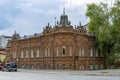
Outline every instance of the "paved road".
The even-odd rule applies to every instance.
[[[87,75],[73,74],[68,73],[72,71],[69,71],[65,73],[60,73],[62,72],[66,72],[64,71],[43,71],[45,70],[39,71],[33,71],[21,70],[17,72],[1,72],[0,70],[0,80],[120,80],[120,76],[91,76]],[[77,73],[75,72],[73,71],[73,73]],[[56,72],[58,73],[55,73]]]
[[[27,69],[19,69],[20,72],[28,72],[41,73],[47,73],[51,74],[49,73],[54,74],[63,74],[76,75],[82,75],[87,76],[85,75],[94,76],[120,76],[120,69],[114,69],[100,70],[96,70],[86,71],[82,71],[68,70],[33,70],[29,69],[31,70]]]

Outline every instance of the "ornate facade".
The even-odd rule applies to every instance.
[[[71,23],[72,22],[68,21],[68,17],[65,13],[65,10],[62,15],[60,17],[60,22],[57,21],[54,27],[51,27],[48,22],[48,24],[44,29],[42,33],[38,34],[34,33],[36,34],[29,36],[20,37],[18,33],[14,32],[16,33],[12,36],[12,40],[8,42],[6,50],[9,57],[8,56],[8,60],[16,62],[18,66],[22,68],[33,69],[69,69],[80,70],[99,69],[104,69],[105,66],[104,65],[105,61],[103,55],[97,52],[96,48],[95,50],[94,36],[89,34],[87,34],[87,31],[85,27],[80,24],[74,28],[71,24]]]

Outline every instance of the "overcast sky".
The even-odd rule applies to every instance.
[[[98,4],[98,3],[107,1],[107,3],[111,4],[111,1],[113,2],[114,0],[0,0],[0,35],[13,35],[15,31],[21,35],[30,35],[36,33],[40,33],[44,30],[43,29],[48,23],[49,22],[51,26],[53,26],[55,22],[54,16],[55,17],[56,17],[58,21],[60,20],[60,16],[63,12],[63,7],[65,7],[65,11],[68,16],[69,20],[70,20],[72,25],[78,25],[80,21],[83,25],[84,25],[88,23],[89,19],[86,17],[85,18],[85,13],[87,8],[87,4],[94,3]]]

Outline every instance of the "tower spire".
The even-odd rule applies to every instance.
[[[65,14],[65,6],[63,9],[63,14]]]

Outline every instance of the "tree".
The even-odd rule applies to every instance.
[[[120,53],[120,0],[116,0],[112,8],[111,6],[110,9],[106,3],[94,4],[94,3],[87,5],[87,9],[86,16],[89,17],[90,21],[87,26],[88,30],[88,32],[93,34],[95,35],[95,39],[96,47],[99,49],[100,53],[103,53],[106,59],[106,66],[108,69],[109,61],[111,62],[113,61],[110,61],[115,59],[111,58],[111,55],[114,55],[116,53]]]

